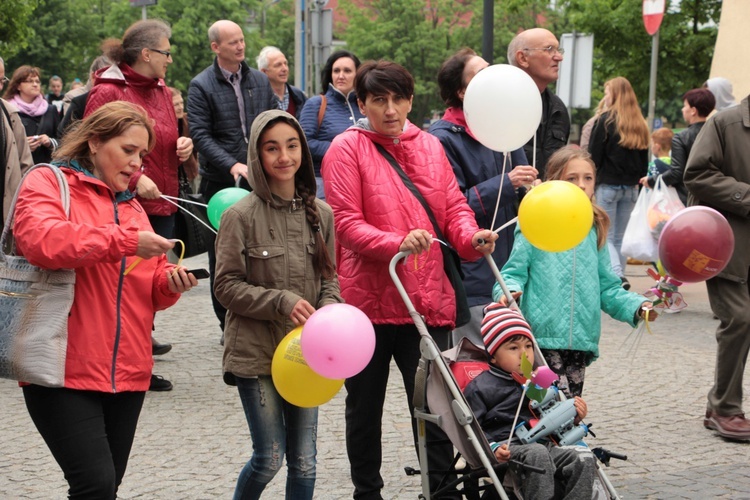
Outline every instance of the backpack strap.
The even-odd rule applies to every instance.
[[[321,96],[321,105],[318,112],[317,122],[318,124],[318,128],[319,130],[324,117],[327,105],[327,98],[325,94],[324,94],[322,95]]]

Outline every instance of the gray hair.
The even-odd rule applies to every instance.
[[[3,64],[4,66],[4,61],[2,57],[0,57],[0,64]]]
[[[100,55],[92,61],[89,70],[89,77],[86,83],[85,87],[89,90],[93,87],[93,80],[91,76],[93,74],[102,68],[111,66],[115,63],[105,55]]]
[[[276,47],[272,46],[267,46],[262,48],[256,60],[258,69],[261,70],[268,68],[269,63],[268,59],[269,55],[277,52],[282,53],[280,49]]]
[[[507,50],[507,54],[508,64],[513,66],[518,67],[518,64],[516,59],[516,55],[519,50],[523,50],[523,46],[525,42],[523,32],[515,36],[511,41],[509,45]]]
[[[163,21],[156,19],[139,20],[130,26],[125,32],[122,41],[114,40],[106,40],[102,45],[102,51],[114,62],[123,62],[130,65],[137,61],[142,49],[154,47],[158,45],[162,38],[171,38],[171,28]]]

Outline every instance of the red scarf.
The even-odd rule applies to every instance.
[[[475,140],[477,140],[476,138],[472,133],[466,121],[465,115],[463,109],[458,108],[454,107],[450,107],[446,109],[442,119],[449,122],[462,127],[466,130],[467,134]]]

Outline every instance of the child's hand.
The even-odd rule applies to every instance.
[[[584,400],[577,396],[574,399],[574,406],[577,412],[577,415],[575,423],[577,424],[585,418],[587,414],[587,406]]]
[[[653,304],[650,302],[643,302],[639,311],[639,317],[648,321],[653,321],[658,318],[658,314],[653,308]]]
[[[507,298],[503,293],[497,302],[504,306],[508,307],[508,302]],[[511,295],[514,301],[518,301],[523,292],[518,291],[520,292],[511,292]]]
[[[309,317],[313,314],[316,310],[311,304],[304,299],[300,299],[295,305],[290,314],[290,318],[296,326],[304,325]]]
[[[510,453],[507,443],[495,449],[494,453],[497,460],[501,463],[507,463],[510,458]]]

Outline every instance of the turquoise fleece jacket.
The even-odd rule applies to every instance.
[[[597,248],[597,235],[594,227],[583,242],[571,250],[557,253],[544,251],[532,246],[517,227],[515,234],[515,242],[509,259],[501,272],[509,290],[524,292],[518,303],[541,349],[586,351],[592,355],[589,364],[599,356],[598,344],[601,332],[601,310],[615,319],[636,327],[636,314],[646,298],[636,293],[628,292],[622,288],[621,281],[612,271],[607,247]],[[496,283],[493,289],[493,300],[497,301],[503,295],[500,286]]]

